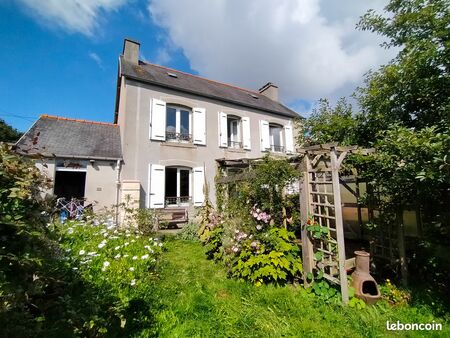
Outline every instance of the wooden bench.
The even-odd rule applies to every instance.
[[[159,228],[161,228],[161,224],[167,224],[169,228],[174,226],[174,227],[178,228],[178,224],[187,223],[188,221],[188,214],[187,209],[183,208],[166,208],[164,209],[158,210],[157,219],[158,217],[158,224]]]

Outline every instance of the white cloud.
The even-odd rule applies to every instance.
[[[103,61],[100,57],[99,55],[94,52],[89,52],[88,56],[102,69],[104,69]]]
[[[150,0],[148,8],[154,22],[167,30],[169,42],[181,48],[193,68],[203,76],[251,88],[257,88],[270,81],[279,85],[283,101],[289,102],[300,98],[309,100],[351,92],[361,81],[364,73],[391,59],[394,54],[379,47],[380,40],[372,33],[356,31],[355,26],[359,19],[369,8],[382,9],[388,0],[373,0],[369,1],[353,0],[338,1],[328,0],[181,0]]]
[[[115,11],[129,0],[38,0],[17,0],[20,4],[24,6],[28,14],[37,19],[39,23],[46,25],[59,27],[69,32],[74,32],[81,33],[88,36],[92,36],[99,24],[100,16],[101,12]]]

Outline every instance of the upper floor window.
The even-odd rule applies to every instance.
[[[191,109],[183,106],[171,105],[159,99],[152,99],[150,115],[150,139],[158,141],[166,141],[191,142],[200,145],[206,145],[206,109],[204,108],[195,107]]]
[[[294,153],[294,147],[293,130],[291,124],[288,124],[284,126],[278,124],[270,123],[264,120],[260,120],[261,151],[269,151],[285,153]]]
[[[236,148],[238,149],[242,148],[241,133],[241,118],[234,116],[228,116],[227,119],[227,139],[228,147],[232,148]]]
[[[283,129],[281,126],[274,124],[269,124],[269,125],[270,147],[271,151],[278,152],[285,152],[284,141],[284,136]]]
[[[187,108],[176,106],[166,106],[166,140],[171,141],[192,142],[191,111]]]
[[[219,146],[223,148],[229,148],[251,150],[250,122],[250,119],[247,117],[240,117],[233,115],[229,115],[224,112],[219,112]]]

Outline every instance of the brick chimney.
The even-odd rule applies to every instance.
[[[125,60],[137,65],[139,61],[139,55],[140,43],[136,41],[127,38],[124,40],[123,55],[123,56]]]
[[[274,101],[278,101],[278,86],[274,85],[273,83],[269,82],[259,89],[259,93],[260,93]]]

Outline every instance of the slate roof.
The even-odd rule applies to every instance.
[[[272,100],[260,93],[207,79],[176,70],[157,65],[147,63],[140,61],[138,66],[126,60],[121,55],[120,60],[120,70],[121,74],[129,78],[140,81],[182,91],[188,93],[199,95],[228,102],[277,114],[289,117],[300,117],[297,113],[280,103]],[[176,77],[170,76],[168,73],[176,74]]]
[[[122,155],[119,126],[115,124],[72,119],[46,115],[42,115],[34,124],[19,140],[16,145],[19,152],[24,153],[26,149],[30,149],[26,154],[41,154],[47,157],[60,157],[94,159],[122,159]],[[34,139],[36,144],[32,145]]]

